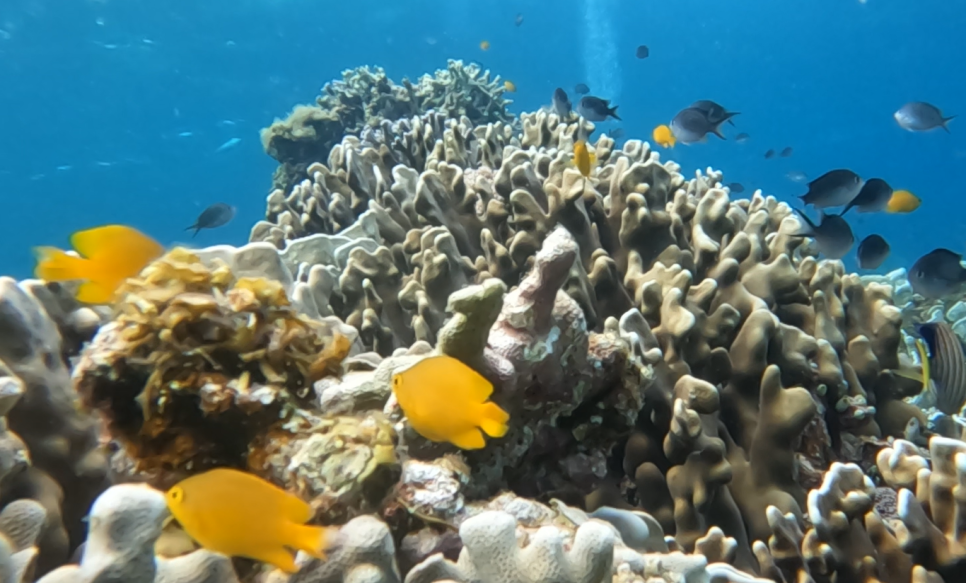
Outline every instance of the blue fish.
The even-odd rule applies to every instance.
[[[236,137],[237,138],[232,138],[227,141],[220,146],[216,151],[216,153],[222,152],[233,148],[237,146],[241,141],[241,139]]]

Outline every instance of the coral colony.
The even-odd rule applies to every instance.
[[[510,116],[500,79],[452,61],[445,71],[397,86],[379,69],[349,70],[318,99],[263,131],[265,150],[280,162],[264,220],[254,225],[248,246],[170,251],[123,285],[110,309],[77,305],[67,285],[0,278],[0,582],[91,582],[514,582],[920,583],[965,581],[966,446],[956,419],[936,412],[920,382],[895,371],[920,368],[907,332],[916,317],[948,319],[961,334],[966,308],[915,300],[901,273],[870,279],[847,273],[840,261],[818,259],[790,206],[765,195],[732,200],[718,171],[695,172],[690,180],[643,141],[630,140],[620,149],[604,135],[588,143],[598,162],[586,179],[570,161],[579,127],[547,112]],[[168,516],[164,490],[187,477],[219,467],[242,469],[307,501],[315,524],[335,528],[337,541],[322,559],[299,553],[296,574],[197,547]],[[472,451],[424,438],[409,425],[393,393],[393,375],[434,353],[466,363],[493,385],[491,400],[509,414],[507,433]]]

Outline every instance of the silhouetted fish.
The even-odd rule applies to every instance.
[[[801,231],[797,236],[805,236],[813,238],[819,252],[828,258],[835,259],[840,259],[845,256],[854,244],[854,236],[850,226],[840,215],[827,215],[821,212],[821,222],[817,225],[800,210],[794,209],[802,218],[806,224],[806,228]]]
[[[765,152],[764,157],[766,159],[770,159],[774,157],[776,152],[772,149],[770,149]]]
[[[552,102],[554,112],[562,119],[566,119],[570,116],[572,109],[572,105],[567,94],[563,89],[558,87],[553,93]]]
[[[913,291],[929,299],[938,299],[951,294],[961,289],[966,280],[966,269],[962,265],[962,256],[948,249],[938,248],[926,254],[918,259],[909,270],[908,278]]]
[[[579,95],[584,95],[589,93],[590,89],[586,84],[582,83],[578,83],[575,87],[574,92]]]
[[[873,234],[868,236],[860,242],[857,251],[857,260],[858,264],[861,269],[877,269],[883,263],[890,253],[891,249],[888,243],[884,238],[877,234]]]
[[[705,115],[709,122],[717,126],[726,121],[730,124],[735,125],[731,118],[741,113],[739,112],[729,112],[722,105],[710,100],[697,100],[688,107],[700,110],[705,113]]]
[[[735,138],[736,143],[741,144],[748,142],[750,138],[749,134],[743,132],[738,134]]]
[[[847,169],[838,169],[827,172],[808,184],[809,191],[800,197],[804,204],[813,206],[818,209],[848,205],[858,194],[862,186],[862,179],[854,172]]]
[[[745,191],[745,187],[740,183],[736,182],[731,183],[726,185],[731,192],[737,193],[741,193]]]
[[[931,377],[934,382],[936,390],[936,405],[939,410],[948,415],[958,414],[966,400],[966,354],[960,339],[946,322],[923,323],[916,327],[929,349]]]
[[[888,204],[893,194],[893,189],[888,183],[881,179],[877,178],[871,178],[864,184],[856,197],[846,205],[842,212],[844,214],[853,207],[857,208],[859,213],[880,212],[886,210]]]
[[[780,152],[779,156],[782,157],[786,158],[792,156],[793,152],[793,148],[789,146],[785,148]]]
[[[639,59],[646,59],[649,55],[649,48],[645,45],[639,45],[636,50],[636,57]]]
[[[201,229],[213,229],[224,225],[231,221],[235,214],[236,209],[225,203],[215,203],[204,210],[199,216],[194,224],[184,230],[194,230],[192,237],[196,236]]]
[[[601,122],[606,121],[608,117],[612,117],[618,120],[622,119],[617,114],[617,106],[611,107],[609,101],[589,95],[585,95],[578,103],[576,110],[579,115],[592,122]]]
[[[670,128],[676,139],[685,144],[697,143],[705,139],[706,135],[711,133],[722,139],[726,139],[719,129],[720,123],[713,123],[705,111],[694,107],[688,107],[678,112],[671,121]]]
[[[948,122],[957,116],[944,117],[940,109],[933,105],[925,102],[911,102],[906,104],[894,113],[894,118],[901,127],[909,131],[928,131],[940,127],[949,133]]]

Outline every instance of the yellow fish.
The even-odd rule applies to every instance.
[[[901,214],[913,212],[921,205],[921,199],[912,193],[906,190],[895,190],[888,202],[886,210],[889,213],[896,213]]]
[[[166,496],[168,508],[188,535],[205,548],[225,555],[246,557],[270,564],[290,574],[298,570],[291,549],[300,550],[313,557],[323,559],[328,529],[318,526],[304,525],[314,514],[309,505],[294,495],[249,473],[221,467],[184,479],[168,490]]]
[[[652,137],[657,144],[664,148],[670,148],[675,146],[676,139],[669,127],[666,125],[662,124],[653,129]]]
[[[504,82],[504,87],[507,92],[516,92],[516,87],[515,85],[512,81],[506,80]]]
[[[479,46],[481,50],[486,51],[490,48],[490,44],[488,40],[485,40],[481,41]]]
[[[392,376],[392,388],[398,402],[412,427],[425,438],[435,442],[449,442],[462,449],[479,449],[485,447],[485,441],[480,429],[491,437],[503,437],[508,429],[509,414],[489,400],[494,387],[487,379],[459,360],[445,355],[427,357]]]
[[[57,282],[81,280],[85,282],[79,288],[76,296],[79,301],[91,304],[105,304],[111,301],[117,289],[125,280],[138,274],[149,263],[163,254],[164,248],[154,240],[133,228],[121,225],[108,225],[74,233],[70,239],[71,245],[82,257],[77,257],[52,247],[39,247],[35,249],[38,261],[35,271],[35,276],[46,281]]]
[[[573,161],[580,172],[585,178],[589,177],[596,160],[595,154],[589,151],[586,141],[582,140],[577,140],[574,145]]]

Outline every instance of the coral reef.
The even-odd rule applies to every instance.
[[[407,119],[433,109],[447,118],[467,118],[472,125],[512,121],[505,107],[512,102],[504,98],[505,89],[498,75],[491,80],[489,71],[483,71],[477,64],[465,64],[458,60],[449,60],[446,69],[437,71],[434,75],[424,75],[414,84],[405,78],[399,86],[389,79],[382,68],[361,67],[344,71],[341,80],[327,83],[315,105],[299,105],[284,119],[278,119],[262,132],[262,142],[266,152],[281,163],[274,177],[274,187],[286,192],[305,176],[305,170],[310,164],[326,160],[332,148],[348,135],[357,136],[367,127],[379,127],[382,123]]]
[[[510,120],[494,80],[454,61],[448,71],[397,87],[379,69],[349,72],[318,101],[265,131],[266,148],[284,167],[248,246],[171,251],[124,285],[107,323],[73,307],[36,299],[24,284],[0,286],[4,322],[24,322],[17,350],[0,350],[15,394],[71,395],[60,337],[89,339],[72,368],[73,389],[103,427],[104,439],[120,446],[112,461],[124,480],[143,480],[158,488],[213,466],[236,466],[268,479],[309,501],[317,522],[338,527],[337,541],[326,561],[299,555],[293,576],[243,565],[242,579],[269,582],[494,582],[559,581],[789,583],[931,583],[965,578],[961,531],[966,442],[950,438],[912,398],[924,388],[896,371],[915,368],[907,330],[920,307],[896,275],[864,279],[815,254],[790,206],[759,192],[748,199],[732,199],[719,172],[709,168],[688,178],[643,142],[629,139],[621,148],[604,135],[590,143],[598,161],[587,178],[570,164],[574,140],[595,130],[587,121],[564,122],[545,110]],[[60,567],[42,581],[93,581],[112,572],[126,581],[233,581],[228,559],[188,548],[177,558],[155,556],[165,512],[163,496],[145,485],[121,485],[105,490],[91,510],[90,532],[79,564]],[[508,434],[473,452],[426,440],[409,425],[391,390],[393,373],[433,353],[456,357],[494,384],[492,399],[511,416]],[[63,488],[38,499],[49,521],[39,538],[8,534],[12,557],[58,532]],[[93,421],[80,416],[69,462],[92,455]],[[45,442],[31,439],[30,409],[10,409],[10,422],[33,452]],[[15,477],[33,472],[22,455],[0,459]],[[951,305],[940,316],[957,323],[963,316]],[[32,497],[15,488],[12,500]]]

